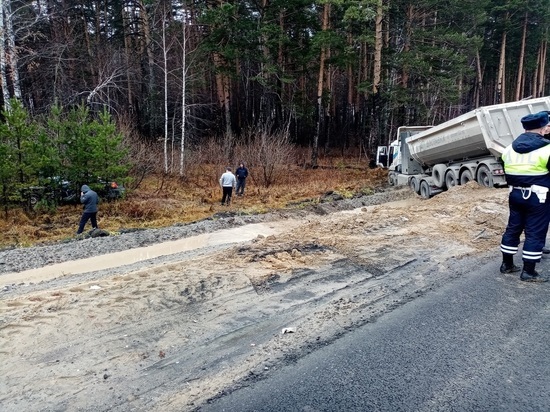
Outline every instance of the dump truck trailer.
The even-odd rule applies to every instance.
[[[484,186],[491,187],[506,187],[506,183],[501,156],[504,150],[512,141],[524,131],[520,119],[528,114],[544,111],[550,111],[550,96],[501,104],[481,107],[436,126],[403,126],[398,128],[397,137],[389,146],[379,146],[377,153],[377,164],[389,168],[388,180],[391,185],[407,185],[424,198],[428,198],[453,186],[465,184],[473,180]]]

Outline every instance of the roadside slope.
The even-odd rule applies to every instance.
[[[0,352],[5,385],[0,391],[1,410],[149,410],[168,411],[192,410],[210,398],[261,377],[272,369],[329,343],[348,330],[377,319],[385,313],[475,268],[482,259],[495,258],[507,215],[506,191],[483,188],[470,184],[449,191],[429,200],[414,198],[401,202],[371,206],[347,212],[306,215],[296,228],[234,246],[180,256],[178,261],[159,262],[129,271],[121,267],[86,278],[71,276],[42,284],[39,288],[16,287],[0,301],[2,345]],[[280,333],[287,327],[294,333]]]

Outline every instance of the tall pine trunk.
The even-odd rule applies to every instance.
[[[131,17],[127,14],[126,7],[127,7],[124,3],[121,8],[121,14],[123,27],[124,47],[124,54],[126,66],[127,100],[128,100],[127,105],[131,109],[133,103],[132,90],[132,76],[130,68],[131,66],[130,62],[131,60],[131,44],[130,31]]]
[[[545,68],[546,66],[545,64],[547,56],[547,48],[548,44],[547,39],[543,38],[540,45],[537,58],[537,65],[534,78],[533,85],[533,93],[532,93],[534,97],[541,97],[544,93],[544,85],[546,82]]]
[[[374,57],[372,99],[371,98],[372,109],[372,124],[369,135],[369,140],[367,144],[367,150],[371,152],[373,147],[377,145],[380,133],[381,114],[380,99],[380,90],[382,75],[382,60],[383,38],[383,0],[378,0],[377,9],[377,13],[375,21],[375,34]]]
[[[230,109],[230,88],[228,76],[224,74],[223,59],[219,53],[213,52],[213,59],[216,72],[215,76],[217,93],[219,107],[221,108],[225,127],[225,133],[226,139],[231,140],[232,133]]]
[[[482,84],[483,78],[483,74],[481,66],[481,62],[479,53],[479,49],[477,50],[476,51],[476,83],[474,100],[474,104],[476,108],[480,106],[481,104],[481,95],[483,83]]]
[[[318,153],[320,136],[324,129],[325,123],[325,109],[323,99],[323,93],[325,85],[325,62],[327,54],[327,49],[325,45],[322,45],[321,48],[319,70],[317,85],[317,121],[316,128],[313,140],[311,163],[311,165],[315,169],[318,165]],[[326,32],[329,26],[329,16],[330,4],[325,3],[323,8],[322,27],[322,31]]]
[[[147,87],[148,115],[151,126],[150,131],[155,131],[158,117],[156,113],[159,113],[155,87],[155,73],[154,69],[155,65],[154,52],[153,54],[151,31],[147,10],[143,0],[138,0],[141,26],[140,29],[142,38],[141,57],[146,58],[147,64],[147,79],[148,77]]]
[[[373,82],[373,94],[378,95],[381,81],[382,54],[383,40],[383,0],[378,0],[376,20],[375,21],[375,44],[374,59]]]
[[[523,93],[525,75],[524,70],[524,64],[526,41],[527,34],[528,16],[528,12],[526,12],[523,24],[523,27],[521,43],[519,55],[518,72],[516,87],[515,100],[520,100]]]
[[[495,102],[493,102],[497,104],[506,102],[506,90],[505,85],[506,69],[505,65],[506,59],[506,53],[507,33],[506,28],[502,34],[501,46],[500,51],[500,57],[498,69]],[[509,16],[508,12],[504,21],[508,21]]]

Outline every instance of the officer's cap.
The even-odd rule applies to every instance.
[[[543,111],[541,112],[527,115],[521,118],[521,122],[525,130],[532,130],[539,129],[545,126],[549,123],[549,115],[547,111]]]

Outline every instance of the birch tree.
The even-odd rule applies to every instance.
[[[168,173],[169,169],[168,160],[168,142],[169,138],[168,129],[168,65],[168,49],[166,37],[166,20],[165,18],[166,10],[163,10],[162,23],[162,49],[163,57],[164,91],[164,158],[164,172]]]
[[[184,15],[182,21],[182,44],[181,42],[182,50],[182,69],[181,74],[182,74],[181,107],[181,131],[180,154],[180,160],[179,171],[180,177],[184,175],[185,144],[186,132],[186,98],[187,76],[187,26],[187,20],[185,6],[184,2]]]
[[[7,70],[7,58],[5,44],[6,44],[4,19],[6,14],[5,11],[5,2],[10,0],[0,0],[0,68],[1,84],[3,97],[4,107],[6,111],[10,111],[10,96],[7,79],[8,75]]]
[[[21,100],[22,95],[21,91],[20,78],[18,66],[19,61],[15,39],[15,34],[13,24],[13,16],[11,6],[11,0],[1,0],[6,3],[3,7],[6,19],[5,28],[7,36],[7,42],[10,59],[9,60],[10,69],[9,71],[13,88],[14,97],[19,100]]]
[[[0,0],[1,21],[0,24],[0,40],[2,43],[0,46],[0,70],[2,77],[2,87],[5,107],[9,110],[10,106],[9,100],[11,96],[9,88],[11,86],[14,98],[21,100],[22,94],[21,90],[19,69],[18,66],[19,62],[17,49],[16,45],[13,21],[14,17],[11,6],[11,0]],[[11,82],[8,83],[8,77]]]

